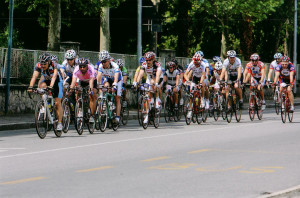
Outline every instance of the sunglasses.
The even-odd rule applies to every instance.
[[[78,67],[83,68],[84,68],[88,65],[81,65]]]
[[[48,64],[46,63],[41,63],[40,62],[41,66],[44,66]]]
[[[153,60],[151,60],[146,60],[146,62],[149,62]]]
[[[67,61],[71,61],[75,59],[67,59]]]
[[[169,69],[173,69],[175,67],[169,67]]]
[[[103,64],[105,63],[108,62],[108,60],[104,60],[100,62]]]

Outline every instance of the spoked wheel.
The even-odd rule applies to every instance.
[[[63,113],[62,122],[63,128],[63,132],[66,133],[68,132],[70,126],[71,116],[71,111],[68,99],[66,98],[65,98],[62,103]]]
[[[242,110],[239,105],[239,101],[240,101],[238,96],[236,96],[235,105],[234,103],[235,107],[235,113],[236,121],[239,122],[240,122],[242,113]]]
[[[116,131],[118,129],[119,125],[120,124],[116,122],[116,109],[114,109],[112,113],[113,117],[111,120],[111,125],[113,130]]]
[[[164,105],[164,117],[167,124],[170,120],[170,113],[171,115],[170,110],[171,110],[170,107],[170,98],[168,94],[165,98]]]
[[[223,100],[221,102],[222,110],[221,111],[223,120],[226,120],[227,119],[226,114],[226,108],[227,110],[226,106],[226,102],[223,97]]]
[[[275,92],[274,96],[275,108],[276,114],[279,115],[280,110],[280,106],[279,97],[277,92]]]
[[[121,119],[122,117],[121,121],[123,125],[127,125],[128,121],[129,115],[128,103],[126,99],[125,102],[126,100],[126,106],[122,106],[122,107],[121,110]],[[123,103],[122,105],[123,105],[124,104],[124,100]]]
[[[89,120],[87,121],[88,123],[87,122],[88,129],[90,134],[93,134],[94,133],[95,125],[95,116],[93,115],[88,116],[91,117],[93,116],[94,120],[94,122],[89,122]]]
[[[207,120],[209,114],[209,110],[204,108],[203,107],[202,114],[202,121],[205,123]]]
[[[174,107],[173,112],[173,117],[175,122],[176,122],[181,119],[178,117],[180,117],[179,115],[179,111],[178,106],[176,110]]]
[[[281,101],[281,118],[283,123],[286,123],[287,111],[286,112],[285,98],[282,98]]]
[[[107,108],[106,104],[106,100],[103,100],[103,99],[99,101],[100,108],[99,109],[99,113],[100,111],[99,115],[98,120],[99,118],[99,127],[102,133],[103,132],[106,130],[108,122]]]
[[[257,107],[257,115],[259,120],[262,120],[263,116],[262,103],[262,101],[259,97]]]
[[[201,123],[203,120],[203,111],[201,110],[199,110],[196,115],[196,119],[198,124],[202,124]]]
[[[225,107],[226,111],[226,114],[227,122],[230,123],[232,119],[233,114],[232,105],[232,96],[228,96],[226,100],[226,109]]]
[[[209,104],[210,102],[208,113],[209,111],[209,117],[213,117],[214,116],[213,113],[213,109],[214,111],[213,106],[213,95],[211,92],[209,98]]]
[[[182,116],[183,114],[184,116],[184,109],[185,105],[184,104],[185,104],[185,100],[183,96],[182,99],[183,99],[183,103],[181,106],[180,104],[180,100],[181,100],[179,96],[178,99],[178,117],[177,115],[178,119],[179,122]]]
[[[293,111],[288,111],[288,116],[289,122],[292,122],[293,120]]]
[[[42,139],[44,139],[46,136],[47,135],[48,123],[46,111],[44,107],[44,103],[41,99],[37,104],[35,110],[35,119],[36,129],[38,136]]]
[[[217,121],[220,115],[220,111],[219,107],[218,103],[219,105],[219,100],[218,102],[219,98],[217,94],[216,96],[214,93],[213,102],[213,107],[212,109],[214,120]]]
[[[154,127],[157,128],[159,127],[160,119],[160,109],[156,108],[154,110],[154,117],[153,115],[154,121]]]
[[[53,125],[54,134],[58,137],[61,137],[62,133],[62,131],[58,131],[57,129],[58,123],[58,119],[56,111],[54,105],[52,108]]]
[[[197,114],[199,110],[200,106],[199,108],[201,102],[200,98],[196,97],[197,98],[194,98],[193,102],[193,106],[192,110],[193,108],[192,122],[195,123],[197,122]]]
[[[189,104],[188,102],[185,106],[185,116],[186,124],[189,125],[190,125],[190,124],[192,120],[193,114],[192,116],[193,113],[189,106]],[[189,112],[192,112],[190,114],[192,115],[189,117],[188,117]]]
[[[83,105],[83,101],[82,99],[78,99],[76,103],[75,110],[75,127],[79,135],[82,135],[83,131],[84,121],[83,115],[84,115]]]
[[[100,130],[100,124],[99,120],[100,112],[101,104],[100,99],[101,101],[100,97],[98,100],[97,98],[96,107],[94,118],[96,119],[94,119],[95,123],[95,128],[96,130]]]
[[[142,126],[142,97],[141,95],[138,99],[138,105],[137,112],[139,125]]]
[[[255,103],[255,99],[253,95],[251,97],[250,95],[249,106],[249,117],[251,121],[253,121],[255,116],[255,108],[256,104]]]
[[[149,99],[146,99],[142,101],[141,108],[141,116],[142,114],[141,118],[142,126],[144,129],[147,129],[149,122],[149,113],[148,108],[150,108]],[[145,120],[146,119],[148,120]]]

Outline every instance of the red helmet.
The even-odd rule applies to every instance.
[[[251,55],[250,60],[254,61],[258,61],[259,59],[259,55],[255,53]]]
[[[286,56],[282,56],[281,59],[282,62],[289,62],[289,60],[290,60],[288,56],[284,55]]]
[[[146,52],[144,56],[146,60],[154,60],[156,56],[157,55],[153,52],[149,51],[150,52]]]
[[[199,64],[203,57],[199,54],[195,54],[193,57],[193,60],[194,64]]]

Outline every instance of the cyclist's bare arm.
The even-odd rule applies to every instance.
[[[161,74],[162,72],[162,70],[158,70],[156,74],[156,78],[155,83],[159,83]]]
[[[280,73],[279,72],[275,72],[274,83],[276,83],[278,81]]]
[[[265,76],[265,69],[262,69],[261,72],[261,80],[259,81],[264,82]]]
[[[203,72],[201,77],[200,81],[201,85],[204,81],[206,77],[206,73]]]
[[[97,77],[97,84],[101,84],[102,73],[100,72],[98,72]]]
[[[227,77],[226,79],[225,73],[227,73],[225,66],[224,68],[223,66],[222,71],[220,76],[220,80],[223,80],[224,76],[225,76],[225,81],[227,81]]]
[[[66,77],[65,70],[61,68],[60,67],[60,71],[62,75],[63,80],[65,80],[67,76]]]
[[[180,75],[177,75],[176,78],[176,86],[178,86],[180,81]]]
[[[241,80],[241,73],[242,69],[241,68],[243,66],[240,66],[240,67],[239,66],[237,70],[238,74],[237,79],[240,80]]]
[[[290,74],[290,83],[292,84],[294,80],[294,71],[291,71]]]
[[[114,76],[114,83],[117,84],[118,82],[119,73],[115,73]]]
[[[190,71],[186,70],[184,74],[184,79],[187,81],[189,81],[190,77]],[[192,70],[191,69],[191,71],[192,71]]]
[[[71,89],[74,88],[77,80],[77,78],[73,76],[72,81],[70,87]]]
[[[268,77],[267,76],[268,82],[271,78],[271,76],[274,69],[269,68]],[[276,73],[276,72],[275,71],[275,73]]]
[[[243,79],[244,77],[243,81],[244,83],[248,74],[248,69],[245,69],[243,75]]]
[[[167,76],[165,76],[164,75],[163,80],[164,83],[167,82]]]
[[[94,77],[92,77],[89,79],[89,83],[90,89],[93,89]]]
[[[58,73],[58,69],[54,69],[54,72],[52,78],[51,77],[50,87],[53,87],[55,82],[57,78]]]
[[[140,70],[138,76],[135,82],[140,82],[140,80],[141,80],[143,76],[145,71],[141,69]]]
[[[28,86],[33,87],[35,83],[37,78],[38,78],[39,74],[39,72],[38,71],[34,71],[31,79],[30,84],[30,85]]]
[[[249,80],[251,76],[251,75],[252,74],[248,73],[244,81],[243,82],[243,83],[247,83]]]

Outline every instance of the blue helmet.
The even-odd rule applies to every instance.
[[[139,61],[141,65],[143,62],[145,62],[145,58],[143,57],[141,57]]]

